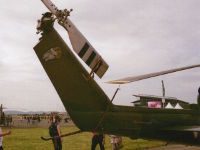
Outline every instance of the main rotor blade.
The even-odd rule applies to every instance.
[[[146,74],[137,76],[129,77],[124,78],[116,80],[106,82],[106,83],[111,84],[125,84],[141,80],[154,77],[167,74],[176,72],[180,71],[194,68],[199,67],[200,67],[200,64],[196,64],[198,65],[194,65],[178,68],[172,69],[164,71],[157,72],[153,73]]]

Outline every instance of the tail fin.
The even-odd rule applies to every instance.
[[[106,106],[110,103],[109,99],[98,85],[92,78],[88,81],[85,77],[89,76],[88,72],[85,69],[80,63],[60,36],[54,28],[52,31],[42,37],[40,42],[34,47],[34,49],[42,65],[50,79],[62,101],[66,109],[74,122],[79,126],[80,122],[80,114],[84,112],[98,112],[105,110]]]

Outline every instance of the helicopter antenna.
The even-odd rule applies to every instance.
[[[162,81],[162,106],[164,109],[165,99],[165,90],[164,81],[162,79],[161,83]]]

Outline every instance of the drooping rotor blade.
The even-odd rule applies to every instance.
[[[51,1],[52,0],[41,0],[45,5],[51,12],[51,13],[55,15],[58,20],[58,23],[66,29],[68,33],[70,41],[74,51],[78,54],[78,55],[92,70],[92,72],[96,73],[100,78],[104,75],[107,70],[109,66],[108,65],[101,56],[90,43],[78,29],[72,22],[68,17],[70,14],[71,10],[69,11],[65,9],[64,11],[58,9]]]
[[[106,83],[111,84],[125,84],[141,80],[154,77],[163,75],[176,72],[180,71],[194,68],[199,67],[200,67],[200,64],[196,64],[198,65],[193,65],[179,68],[167,70],[166,71],[162,71],[153,73],[146,74],[137,76],[129,77],[124,78],[116,80],[106,82]]]

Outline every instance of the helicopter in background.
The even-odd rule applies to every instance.
[[[4,105],[2,103],[0,106],[0,125],[4,125],[5,127],[6,121],[6,116],[3,110],[4,109],[6,109],[2,106]]]

